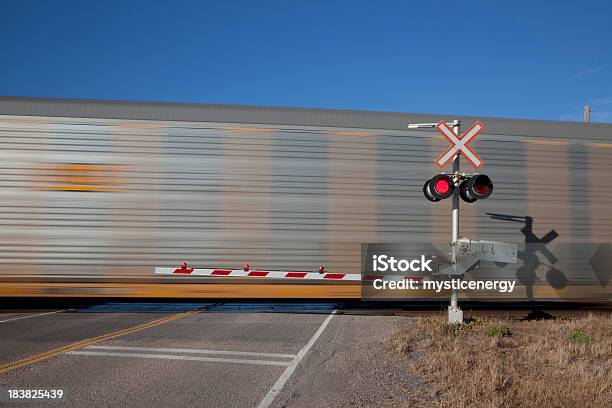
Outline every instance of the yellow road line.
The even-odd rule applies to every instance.
[[[140,331],[149,328],[173,321],[178,319],[188,317],[198,312],[196,311],[191,311],[173,315],[155,320],[129,328],[86,339],[79,341],[26,358],[0,365],[0,375],[18,368],[22,367],[48,359],[52,357],[106,340]]]

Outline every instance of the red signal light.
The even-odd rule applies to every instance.
[[[250,270],[250,265],[248,264],[244,264],[243,267],[243,271],[247,272],[248,271]]]
[[[318,268],[320,274],[326,273],[325,272],[326,270],[324,266],[320,266],[319,269]]]
[[[441,179],[437,180],[434,186],[434,189],[440,194],[445,194],[450,190],[450,186],[449,182],[445,179]]]
[[[436,202],[448,198],[453,194],[455,187],[454,183],[451,177],[448,174],[442,173],[435,176],[426,182],[423,188],[424,195],[429,201]]]
[[[181,264],[181,268],[182,270],[186,270],[187,268],[187,264],[186,262],[182,262]]]

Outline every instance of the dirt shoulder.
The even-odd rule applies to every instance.
[[[415,406],[462,407],[612,407],[612,315],[597,315],[549,320],[489,319],[477,319],[462,325],[447,325],[443,316],[436,317],[417,318],[396,333],[390,341],[392,350],[405,357],[412,373],[421,376],[433,389],[425,395],[411,395]]]

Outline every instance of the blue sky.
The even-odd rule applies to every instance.
[[[583,104],[592,104],[594,121],[612,122],[612,2],[595,0],[589,2],[573,1],[290,1],[43,1],[3,1],[1,30],[2,56],[0,67],[0,95],[143,100],[355,109],[549,119],[581,120]]]

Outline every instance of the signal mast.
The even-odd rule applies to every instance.
[[[472,203],[480,199],[487,199],[493,191],[493,184],[490,178],[483,174],[468,174],[460,172],[460,159],[462,152],[466,154],[466,158],[477,168],[481,167],[484,163],[474,152],[469,149],[469,144],[484,128],[481,122],[476,122],[462,138],[460,131],[461,123],[460,119],[449,123],[443,121],[436,123],[409,124],[408,129],[438,128],[442,133],[453,145],[436,160],[441,169],[452,156],[452,173],[443,172],[426,181],[423,187],[423,193],[430,202],[437,202],[452,197],[451,224],[451,264],[456,265],[458,261],[459,227],[459,198],[468,203]],[[459,308],[458,301],[459,289],[452,289],[450,303],[448,310],[448,323],[463,323],[463,311]],[[452,133],[450,133],[449,125],[452,126]]]

